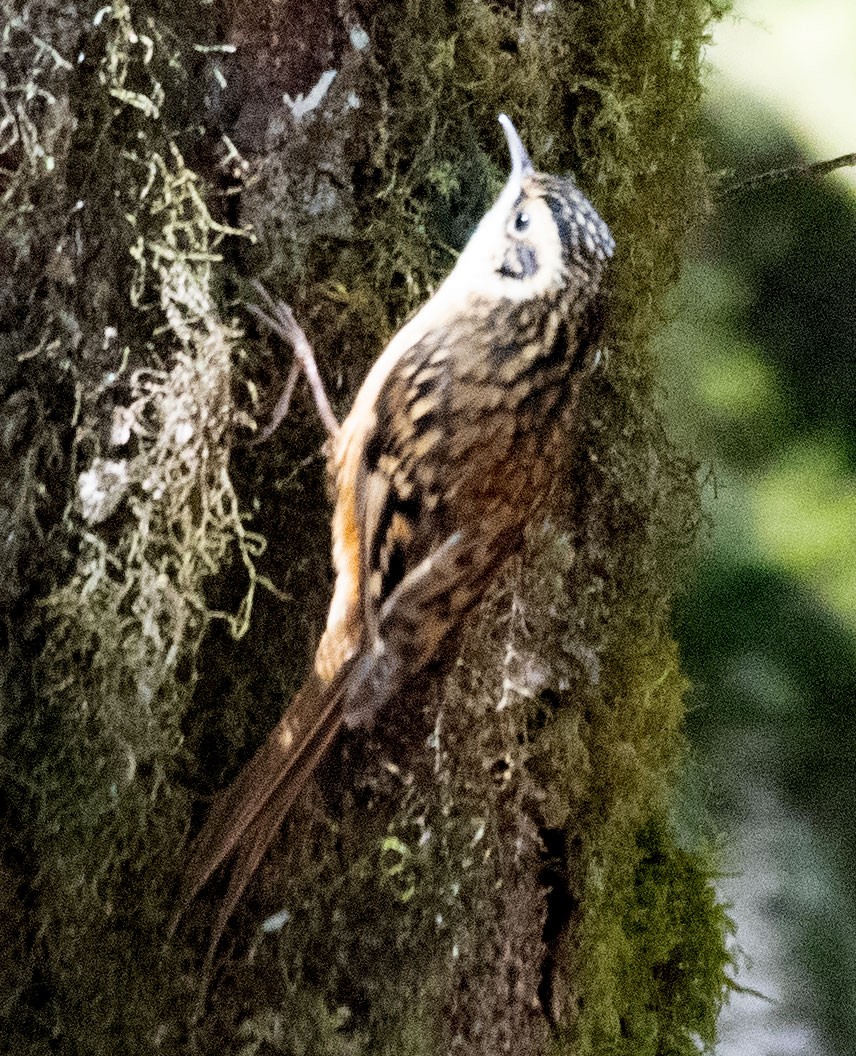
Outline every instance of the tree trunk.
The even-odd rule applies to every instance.
[[[658,415],[648,339],[660,319],[686,233],[705,213],[708,182],[692,132],[699,96],[699,50],[716,5],[675,0],[626,5],[604,0],[320,3],[308,0],[70,3],[3,0],[0,79],[0,490],[2,634],[2,930],[0,998],[8,1051],[337,1054],[686,1054],[710,1045],[726,984],[728,919],[717,903],[705,854],[676,829],[671,810],[683,759],[683,679],[668,625],[671,597],[692,550],[699,515],[694,466],[669,444]],[[213,883],[175,938],[166,938],[185,847],[211,795],[234,775],[277,719],[309,666],[329,596],[329,517],[321,427],[304,395],[266,445],[250,443],[278,396],[290,353],[256,331],[242,305],[253,277],[289,301],[311,338],[340,417],[384,342],[444,276],[501,182],[507,162],[497,112],[510,113],[540,170],[574,173],[616,235],[606,365],[589,382],[574,452],[546,523],[532,525],[527,556],[509,568],[471,621],[454,674],[397,705],[370,734],[345,736],[290,817],[205,979],[201,955],[220,892]]]

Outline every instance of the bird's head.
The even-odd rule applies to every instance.
[[[572,286],[598,288],[603,270],[614,249],[614,242],[607,226],[572,179],[536,172],[515,127],[505,114],[498,117],[505,132],[512,160],[511,174],[497,200],[479,224],[460,256],[449,278],[451,283],[469,288],[471,293],[493,299],[519,301],[550,296]]]

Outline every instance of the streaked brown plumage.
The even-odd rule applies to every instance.
[[[563,454],[580,386],[599,334],[601,276],[614,245],[608,230],[574,182],[535,172],[510,121],[501,116],[512,154],[513,172],[500,197],[478,227],[446,282],[393,339],[373,366],[332,444],[336,499],[332,535],[336,583],[326,629],[316,653],[314,669],[270,737],[230,787],[220,794],[191,848],[185,875],[183,906],[189,902],[223,862],[234,859],[228,890],[213,931],[212,952],[230,915],[292,803],[342,726],[366,725],[379,710],[399,696],[407,680],[454,658],[453,636],[506,559],[521,548],[525,526],[547,494]],[[287,338],[294,338],[285,324],[256,311]]]

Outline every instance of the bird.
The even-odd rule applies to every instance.
[[[382,710],[402,703],[408,683],[452,664],[463,623],[507,560],[523,549],[525,527],[544,504],[561,465],[574,422],[580,389],[594,362],[602,330],[606,300],[604,276],[615,245],[609,229],[573,179],[536,171],[510,118],[500,115],[512,161],[510,177],[437,290],[392,338],[368,372],[343,423],[338,427],[321,390],[315,396],[330,435],[330,466],[335,496],[332,524],[333,596],[311,671],[272,732],[230,786],[217,795],[185,861],[180,904],[185,909],[221,866],[231,863],[228,885],[211,932],[209,962],[232,914],[297,796],[342,730],[370,726]],[[253,314],[290,343],[303,363],[312,349],[288,306],[264,295],[270,312],[254,306]]]

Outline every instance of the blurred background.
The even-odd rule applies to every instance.
[[[816,180],[801,178],[724,199],[694,244],[660,345],[672,426],[701,462],[709,524],[701,561],[676,614],[676,629],[693,684],[690,726],[697,762],[686,800],[704,803],[723,836],[721,889],[736,920],[740,986],[723,1016],[718,1056],[837,1056],[856,1052],[856,727],[852,715],[856,684],[856,167]],[[717,30],[707,55],[709,92],[704,132],[713,166],[735,177],[856,152],[856,4],[851,0],[735,0],[733,13]]]

